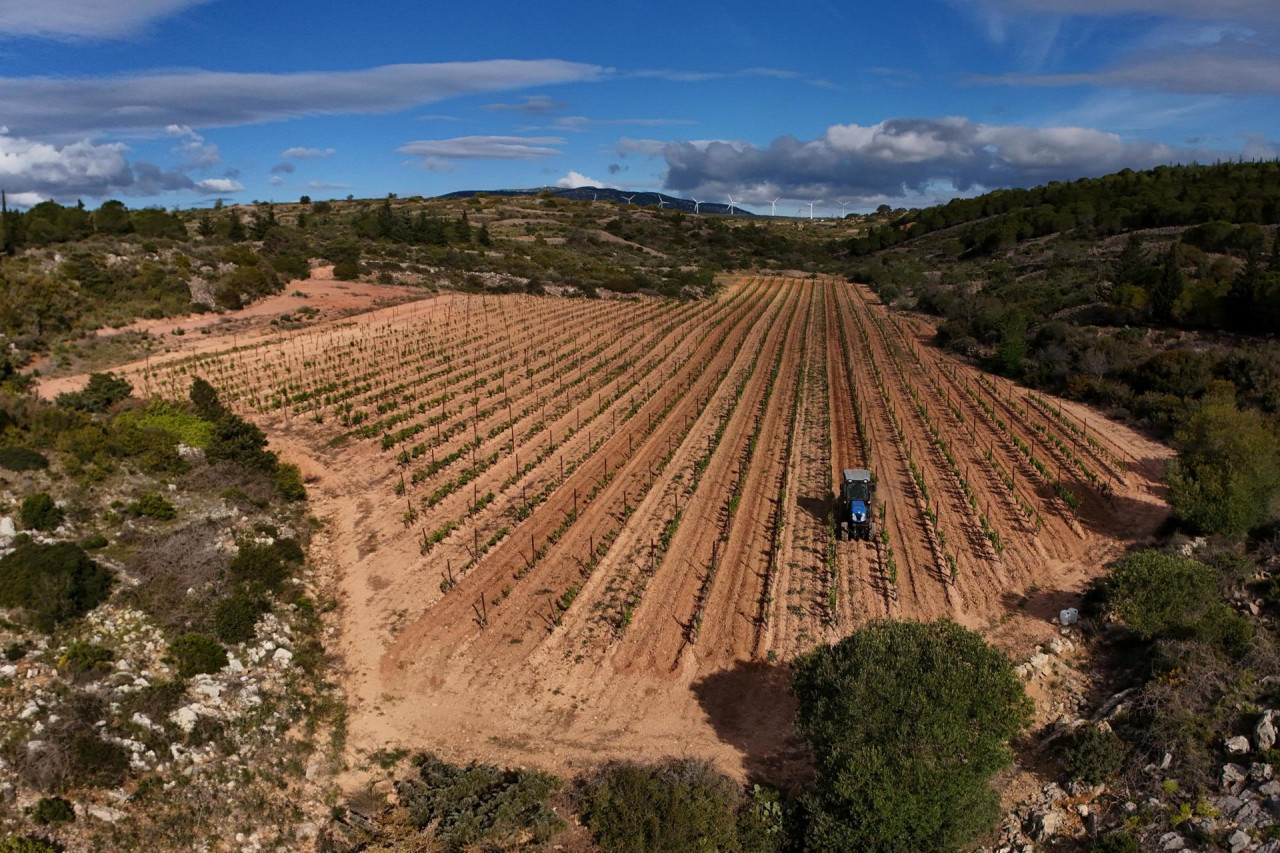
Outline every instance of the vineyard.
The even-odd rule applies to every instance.
[[[135,367],[130,378],[150,391],[180,396],[196,375],[213,382],[229,405],[265,426],[275,447],[310,475],[319,553],[342,585],[341,637],[354,743],[369,748],[402,741],[472,758],[517,756],[555,765],[610,754],[781,755],[786,716],[771,666],[876,617],[951,618],[980,629],[997,625],[1040,591],[1077,588],[1129,542],[1147,536],[1165,516],[1157,483],[1167,451],[1081,407],[1038,395],[951,359],[924,343],[932,331],[918,321],[889,314],[866,289],[836,280],[743,276],[714,299],[696,302],[450,295],[179,360]],[[876,541],[849,542],[837,537],[832,500],[841,468],[868,468],[875,474]]]

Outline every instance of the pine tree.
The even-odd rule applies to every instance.
[[[1174,305],[1184,289],[1184,281],[1177,255],[1177,243],[1171,245],[1162,265],[1159,277],[1152,287],[1150,304],[1153,318],[1159,322],[1166,323],[1172,320]]]

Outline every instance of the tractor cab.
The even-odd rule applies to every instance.
[[[874,512],[873,502],[874,484],[871,472],[865,469],[845,469],[842,473],[840,496],[840,520],[838,534],[843,534],[846,526],[849,538],[871,540],[875,535]]]

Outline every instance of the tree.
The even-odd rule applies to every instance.
[[[1230,394],[1220,390],[1206,396],[1199,407],[1175,433],[1175,443],[1180,452],[1167,466],[1166,479],[1170,488],[1170,502],[1179,521],[1196,533],[1241,536],[1255,526],[1272,518],[1280,491],[1280,451],[1275,434],[1257,410],[1240,410]]]
[[[206,420],[215,421],[227,414],[227,410],[221,403],[217,392],[209,382],[200,377],[195,377],[192,381],[189,396],[197,415]]]
[[[115,579],[110,572],[92,560],[80,546],[72,543],[41,544],[26,542],[0,560],[0,607],[20,608],[34,627],[49,633],[60,623],[79,616],[96,606],[107,597]]]
[[[999,803],[989,779],[1012,759],[1007,742],[1030,722],[1031,706],[1008,658],[972,632],[946,620],[929,624],[883,621],[868,625],[835,645],[818,648],[795,661],[792,691],[799,703],[797,730],[816,758],[817,776],[804,801],[808,819],[805,835],[806,849],[838,851],[937,851],[958,849],[988,828],[999,814]]]
[[[227,220],[227,239],[233,242],[239,242],[245,240],[247,235],[242,221],[237,210],[231,210],[228,215]]]
[[[1171,321],[1175,304],[1182,293],[1185,281],[1179,265],[1176,244],[1171,244],[1160,271],[1160,275],[1153,284],[1150,297],[1150,306],[1153,318],[1158,322],[1167,323]]]

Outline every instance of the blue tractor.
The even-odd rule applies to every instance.
[[[861,539],[871,541],[877,534],[874,516],[874,483],[871,472],[865,469],[845,469],[842,473],[842,478],[838,502],[837,531],[837,538]]]

